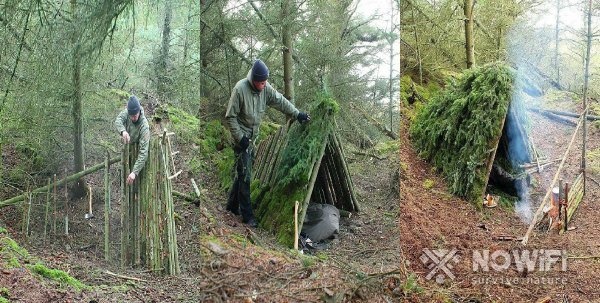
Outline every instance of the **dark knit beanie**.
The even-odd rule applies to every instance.
[[[269,71],[267,67],[264,62],[259,59],[257,59],[254,63],[252,69],[252,80],[255,81],[259,82],[267,80],[269,76]]]
[[[127,105],[128,114],[131,116],[135,115],[136,114],[140,111],[140,104],[138,98],[134,95],[132,95],[129,99]]]

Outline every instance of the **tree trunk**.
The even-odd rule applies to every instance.
[[[390,15],[390,33],[389,31],[390,36],[389,40],[390,50],[389,76],[389,108],[390,128],[393,132],[394,127],[393,116],[393,111],[395,102],[393,100],[393,77],[394,55],[394,43],[396,40],[395,36],[393,36],[394,32],[394,11],[392,8]],[[391,7],[393,7],[393,0],[390,3]]]
[[[587,105],[588,92],[589,84],[589,65],[591,58],[591,52],[592,34],[593,36],[591,19],[592,13],[592,0],[589,0],[588,4],[587,19],[587,37],[586,46],[585,63],[584,78],[583,101],[584,115],[583,119],[582,142],[583,140],[582,148],[581,169],[583,173],[583,195],[585,198],[586,190],[586,156],[587,118],[586,118],[588,110]]]
[[[159,59],[157,69],[157,90],[159,95],[162,99],[166,99],[166,95],[170,84],[168,73],[169,62],[171,31],[172,7],[172,1],[165,1],[165,16],[163,26],[161,47]]]
[[[293,45],[292,47],[292,27],[294,14],[292,12],[292,7],[296,7],[292,0],[283,0],[282,7],[282,18],[283,22],[282,31],[282,42],[284,46],[283,51],[284,87],[284,95],[289,101],[294,99],[293,65],[292,54]]]
[[[418,33],[416,23],[417,22],[413,23],[413,30],[415,41],[415,53],[419,70],[419,84],[423,86],[423,75],[422,62],[420,50],[420,46]],[[415,10],[413,8],[411,11],[413,19],[414,20],[416,20],[415,14]]]
[[[473,14],[474,0],[465,0],[464,3],[465,40],[466,56],[466,60],[467,68],[473,67],[475,63],[474,52],[473,21]]]
[[[559,33],[560,29],[559,26],[560,18],[561,2],[560,0],[556,0],[556,12],[555,33],[555,39],[554,56],[555,74],[556,72],[555,78],[558,83],[560,83],[560,74],[559,53]]]
[[[81,46],[78,37],[78,24],[77,4],[76,0],[71,0],[71,4],[73,24],[72,40],[73,52],[73,66],[72,83],[73,87],[72,100],[73,136],[74,142],[74,172],[80,172],[84,170],[84,149],[83,142],[84,132],[83,127],[82,104],[81,70]],[[85,187],[82,179],[77,179],[72,188],[72,194],[76,197],[82,197],[85,193]]]

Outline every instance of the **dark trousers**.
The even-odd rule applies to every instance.
[[[240,150],[236,146],[234,149],[236,159],[235,164],[235,175],[233,184],[228,197],[227,209],[232,212],[238,214],[240,209],[243,219],[244,224],[254,218],[251,206],[250,191],[251,170],[252,164],[252,150]]]

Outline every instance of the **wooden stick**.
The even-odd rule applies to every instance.
[[[600,255],[591,255],[589,256],[567,256],[567,259],[600,259]]]
[[[294,249],[297,250],[298,250],[298,212],[299,202],[297,201],[295,201],[294,220],[294,226],[295,230],[294,237]]]
[[[29,237],[30,233],[30,220],[31,216],[32,200],[32,194],[33,193],[29,192],[28,197],[28,209],[27,214],[26,231],[25,236],[28,237]]]
[[[182,173],[182,170],[179,170],[178,172],[171,176],[168,176],[167,179],[170,180],[174,179],[175,178],[180,174]]]
[[[48,221],[50,205],[50,194],[51,186],[50,188],[51,183],[51,179],[49,177],[47,182],[48,186],[48,189],[46,195],[46,203],[44,221],[44,242],[46,241],[47,233]]]
[[[107,149],[105,161],[104,184],[105,193],[104,214],[104,257],[106,261],[110,261],[110,234],[109,236],[110,230],[110,189],[111,187],[109,175],[110,163],[109,157],[110,155]]]
[[[53,227],[52,225],[53,234],[56,235],[57,233],[57,178],[56,174],[54,174],[53,181]]]
[[[567,231],[568,229],[568,211],[569,191],[569,183],[566,183],[565,186],[565,196],[564,205],[559,207],[564,207],[564,216],[563,227],[562,231],[563,233]]]
[[[69,232],[69,217],[68,192],[68,185],[69,184],[65,183],[64,192],[65,201],[64,206],[65,206],[64,213],[65,214],[64,218],[65,222],[64,226],[65,236],[68,236]]]
[[[197,196],[199,198],[201,197],[201,193],[198,186],[197,185],[194,179],[192,177],[191,181],[192,185]]]
[[[541,172],[542,170],[541,166],[540,168],[540,163],[535,145],[532,139],[528,136],[529,141],[532,147],[535,160],[535,162],[537,166],[538,172]]]
[[[527,231],[524,236],[521,242],[523,246],[527,245],[528,240],[529,236],[533,230],[537,222],[537,219],[542,212],[545,205],[546,204],[554,186],[559,177],[561,171],[566,161],[568,155],[572,147],[578,131],[582,124],[583,118],[580,119],[574,132],[566,151],[565,151],[564,155],[551,184],[547,191],[545,196],[533,217],[532,221],[529,226]]]
[[[143,279],[132,277],[127,276],[118,274],[112,272],[107,270],[105,273],[112,276],[124,279],[137,281],[142,282],[148,282],[148,281]]]
[[[98,171],[104,167],[104,163],[100,163],[83,171],[76,173],[65,178],[55,183],[55,186],[60,186],[65,185],[69,182],[77,179],[94,172]],[[27,198],[27,194],[23,194],[0,202],[0,208],[16,204],[22,201]],[[31,193],[42,193],[47,190],[49,186],[48,185],[32,190]],[[120,161],[120,158],[114,158],[110,160],[110,164]]]

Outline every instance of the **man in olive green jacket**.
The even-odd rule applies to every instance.
[[[132,95],[129,99],[127,104],[127,108],[120,112],[114,122],[114,124],[122,139],[124,144],[135,143],[139,144],[139,150],[137,158],[133,167],[126,180],[127,184],[132,184],[140,173],[144,166],[148,156],[150,132],[148,123],[138,99],[136,96]]]
[[[243,222],[253,227],[257,226],[252,210],[250,200],[250,189],[252,157],[254,142],[258,135],[261,120],[268,106],[272,107],[287,115],[297,119],[301,124],[310,120],[310,116],[306,113],[301,112],[280,93],[275,90],[267,81],[269,74],[267,66],[260,60],[256,60],[246,78],[238,81],[233,89],[226,112],[227,125],[236,143],[234,149],[236,160],[236,175],[228,197],[227,210],[237,215],[242,214]]]

